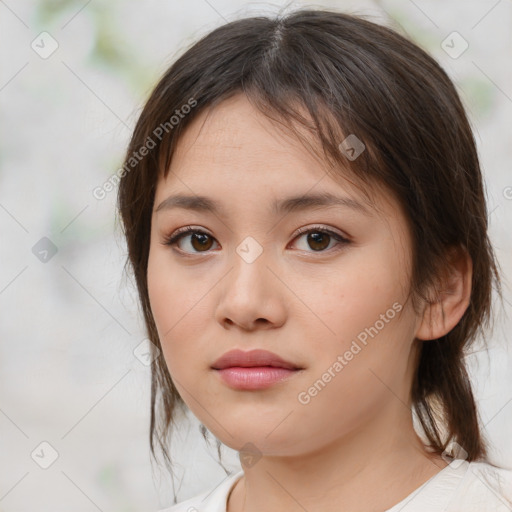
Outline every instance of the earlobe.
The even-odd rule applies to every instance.
[[[416,333],[416,338],[422,340],[432,340],[437,339],[449,333],[459,322],[469,305],[471,299],[472,279],[472,261],[466,249],[462,247],[452,247],[447,256],[447,264],[439,276],[437,289],[434,298],[430,301],[425,303],[422,317]]]

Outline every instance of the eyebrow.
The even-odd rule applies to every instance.
[[[291,197],[281,200],[276,200],[271,207],[274,214],[284,214],[311,209],[336,206],[348,208],[355,210],[366,215],[370,215],[369,210],[361,203],[351,198],[337,196],[328,192],[318,193]],[[157,212],[175,208],[179,208],[219,215],[226,214],[221,202],[205,196],[177,194],[168,197],[160,203],[154,211]]]

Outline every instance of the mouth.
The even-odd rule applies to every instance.
[[[287,379],[305,369],[282,358],[276,354],[262,350],[256,350],[245,352],[238,350],[233,350],[225,354],[210,367],[219,374],[223,383],[234,389],[241,390],[258,390],[267,388],[282,381]]]

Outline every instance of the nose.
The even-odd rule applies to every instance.
[[[287,313],[286,306],[286,288],[276,276],[276,271],[270,268],[268,259],[262,254],[256,260],[249,262],[235,252],[233,256],[231,269],[221,283],[217,292],[219,298],[215,313],[216,319],[226,330],[237,326],[241,329],[249,331],[261,329],[270,329],[282,326],[285,321]]]

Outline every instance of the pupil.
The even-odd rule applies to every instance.
[[[326,248],[329,244],[329,235],[328,235],[324,233],[310,233],[308,236],[308,243],[310,243],[310,247],[315,250],[321,250]],[[312,241],[313,245],[312,247],[311,243]],[[322,238],[323,240],[324,243],[322,243]],[[317,244],[321,245],[319,246],[319,248]]]
[[[209,236],[205,234],[196,233],[192,235],[192,244],[195,250],[208,249],[211,245],[211,241],[210,239],[210,244],[208,246],[208,240]],[[196,242],[200,243],[198,244],[200,245],[196,245]]]

